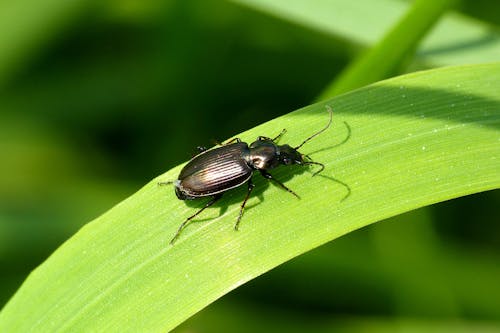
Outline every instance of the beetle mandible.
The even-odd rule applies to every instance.
[[[192,200],[204,197],[212,197],[205,205],[194,214],[187,218],[179,227],[170,244],[174,243],[187,223],[220,199],[226,191],[240,186],[246,183],[248,187],[246,195],[240,207],[239,214],[234,229],[237,230],[246,204],[254,187],[251,179],[254,172],[258,170],[263,177],[273,182],[296,197],[300,199],[296,193],[271,175],[268,171],[280,165],[317,165],[321,168],[313,173],[312,177],[324,170],[324,164],[312,161],[310,157],[298,151],[303,145],[330,127],[333,115],[331,107],[327,105],[326,107],[329,113],[329,120],[326,126],[303,141],[300,145],[293,147],[287,144],[281,145],[276,144],[280,138],[287,130],[283,129],[275,138],[260,136],[255,141],[249,145],[237,138],[231,140],[217,148],[209,149],[199,147],[200,153],[192,158],[184,167],[175,181],[159,182],[157,185],[174,184],[177,197],[181,200]],[[350,137],[350,127],[344,122],[349,132],[347,137],[341,144]],[[350,188],[342,182],[335,180],[349,189],[345,200],[350,193]]]

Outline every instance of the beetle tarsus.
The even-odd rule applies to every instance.
[[[293,195],[298,199],[300,199],[300,196],[293,191],[278,180],[276,179],[269,173],[264,170],[259,170],[262,176],[269,180],[274,182],[279,185],[279,186]]]
[[[286,129],[283,129],[276,137],[272,138],[264,136],[258,136],[257,139],[259,141],[274,141],[272,142],[277,143],[282,136],[286,133]]]
[[[194,214],[187,218],[179,227],[176,233],[170,242],[170,245],[173,245],[175,241],[179,236],[186,225],[186,224],[198,215],[207,208],[214,204],[217,201],[222,197],[222,193],[217,195],[213,196],[211,200],[206,203],[204,207],[203,207]]]
[[[283,129],[276,137],[271,140],[276,143],[277,143],[282,136],[286,133],[286,129]]]
[[[227,142],[220,144],[219,145],[223,146],[228,145],[235,142],[238,143],[242,142],[241,141],[241,139],[237,137],[235,138],[234,138],[230,140]]]
[[[241,220],[246,203],[249,198],[252,191],[255,186],[250,179],[248,182],[248,190],[245,198],[240,207],[240,209],[238,217],[235,225],[234,228],[237,231],[239,227],[240,220]]]

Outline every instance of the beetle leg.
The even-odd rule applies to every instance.
[[[241,141],[241,139],[236,137],[237,138],[234,138],[230,140],[227,142],[220,144],[218,144],[222,146],[230,144],[234,142],[240,143]]]
[[[260,141],[272,141],[276,143],[280,139],[282,135],[286,133],[286,129],[283,129],[276,137],[272,138],[264,136],[258,136],[257,140]]]
[[[286,133],[286,129],[283,129],[276,137],[271,140],[274,142],[280,141],[278,140],[280,139],[282,135]]]
[[[285,190],[287,191],[299,199],[301,198],[293,191],[287,187],[282,183],[278,180],[276,179],[269,173],[264,170],[259,170],[262,176],[269,180],[273,181]]]
[[[245,198],[243,202],[240,207],[240,211],[236,223],[234,227],[235,230],[238,230],[240,221],[241,220],[246,203],[249,198],[252,191],[255,185],[252,183],[251,178],[248,182],[248,190]]]
[[[211,141],[213,142],[218,146],[223,146],[228,145],[235,142],[239,143],[242,142],[240,138],[236,137],[237,138],[234,138],[226,142],[222,142],[222,143],[218,141]]]
[[[212,205],[218,200],[222,197],[222,194],[218,194],[213,196],[211,200],[206,203],[204,207],[203,207],[194,214],[187,218],[179,227],[176,233],[170,242],[171,246],[173,244],[180,234],[188,222],[198,215],[204,210]]]

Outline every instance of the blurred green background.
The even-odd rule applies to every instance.
[[[30,272],[83,225],[128,196],[150,179],[193,156],[196,145],[208,146],[258,124],[311,103],[330,81],[369,44],[357,39],[349,31],[332,34],[231,1],[142,1],[136,0],[80,1],[49,0],[42,2],[23,0],[0,5],[0,304],[4,305]],[[443,203],[400,216],[348,235],[281,266],[230,293],[179,327],[178,331],[220,332],[221,328],[236,331],[275,330],[302,331],[306,329],[354,332],[398,330],[500,331],[500,226],[498,222],[499,191],[494,191]],[[500,1],[460,1],[455,8],[498,36]],[[414,59],[400,73],[434,66]],[[395,9],[406,3],[394,0]],[[372,12],[379,20],[383,13]]]

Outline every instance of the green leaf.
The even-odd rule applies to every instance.
[[[135,194],[84,227],[32,273],[0,314],[0,332],[69,330],[76,331],[167,331],[234,288],[292,258],[347,233],[372,223],[419,207],[473,193],[498,188],[500,184],[500,63],[444,68],[393,78],[297,111],[259,126],[238,136],[247,142],[259,135],[274,136],[284,127],[289,131],[281,140],[294,145],[326,124],[325,104],[334,108],[334,123],[330,129],[304,146],[302,151],[327,166],[322,174],[311,179],[314,169],[280,168],[272,174],[302,196],[301,201],[256,176],[255,195],[250,199],[238,232],[232,230],[245,192],[244,186],[230,193],[186,228],[173,247],[167,244],[182,221],[204,203],[177,201],[172,188],[156,186],[157,181],[175,179],[182,166],[176,167],[147,184]],[[350,140],[337,147],[333,147],[346,137],[343,121],[347,121],[353,131]],[[344,202],[345,189],[331,178],[348,183],[353,193]]]
[[[347,40],[357,45],[369,47],[377,43],[409,8],[410,2],[391,0],[360,0],[356,1],[346,0],[317,0],[313,3],[300,0],[230,0],[232,1],[311,29]],[[455,65],[467,63],[480,63],[497,61],[500,53],[500,35],[494,27],[456,13],[451,13],[446,15],[424,40],[417,53],[417,60],[431,66]]]
[[[420,41],[448,8],[454,3],[454,0],[444,0],[434,1],[420,0],[414,2],[407,13],[401,19],[378,43],[355,61],[350,64],[325,90],[321,95],[320,100],[328,98],[395,75],[404,62],[410,56],[412,56]]]

